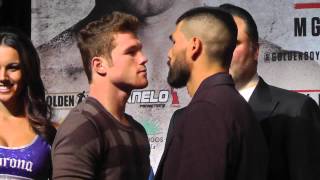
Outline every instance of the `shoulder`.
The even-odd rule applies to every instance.
[[[240,98],[236,100],[231,101],[232,103],[217,101],[219,102],[202,101],[198,101],[195,103],[189,105],[178,118],[183,118],[182,122],[184,122],[183,126],[200,126],[204,129],[209,128],[211,132],[213,128],[218,131],[224,130],[222,131],[226,132],[230,132],[236,129],[242,132],[252,126],[257,127],[258,123],[254,116],[254,115],[251,109],[244,99]]]
[[[249,105],[242,96],[238,93],[234,87],[230,86],[220,86],[218,87],[214,87],[215,89],[211,88],[207,88],[208,90],[204,93],[201,94],[193,99],[187,109],[187,112],[194,111],[198,112],[198,114],[202,114],[204,111],[210,114],[214,114],[214,116],[227,118],[235,118],[244,117],[251,113],[251,109]],[[220,89],[220,92],[215,91],[216,89]]]
[[[71,110],[64,120],[63,122],[58,129],[58,135],[61,131],[65,131],[72,132],[78,129],[94,128],[94,125],[90,122],[89,118],[94,115],[99,114],[99,107],[96,103],[92,98],[87,98],[86,100],[81,103]]]
[[[212,85],[198,90],[197,91],[190,104],[197,102],[208,102],[206,103],[213,105],[211,106],[215,106],[223,111],[227,109],[236,109],[233,107],[247,106],[246,108],[250,107],[246,105],[247,103],[235,88],[232,84],[224,84],[218,85],[220,84],[216,85]],[[205,103],[200,103],[203,104]]]
[[[182,115],[184,111],[186,108],[187,107],[183,107],[183,108],[175,110],[173,114],[172,113],[172,118],[170,119],[173,119],[179,116],[180,115]]]
[[[303,106],[307,106],[312,105],[310,106],[316,105],[315,101],[313,99],[306,95],[296,92],[280,88],[274,86],[270,86],[269,85],[272,96],[282,103],[293,105],[292,107],[297,107],[302,108]]]
[[[57,136],[62,132],[72,132],[80,128],[84,128],[88,125],[85,124],[89,124],[89,121],[87,116],[83,114],[83,111],[78,109],[77,106],[76,108],[71,110],[67,116],[59,127],[58,129]]]
[[[86,112],[85,109],[84,104],[80,104],[80,106],[78,106],[71,110],[70,112],[62,123],[59,127],[55,138],[53,146],[57,146],[61,143],[73,142],[71,143],[75,145],[80,145],[84,143],[83,141],[89,141],[95,139],[98,135],[97,130],[94,124],[90,121],[88,115],[84,112]]]
[[[261,96],[265,95],[269,96],[269,92],[272,99],[282,102],[302,102],[312,98],[302,94],[292,91],[278,87],[271,85],[266,82],[260,77],[260,79],[257,87],[256,88],[256,89]]]
[[[319,107],[315,101],[310,97],[306,95],[292,91],[287,90],[280,88],[272,86],[269,86],[272,97],[279,102],[280,109],[287,110],[285,111],[291,112],[290,114],[298,116],[304,113],[314,113],[319,112]]]
[[[192,103],[185,108],[181,110],[175,112],[177,117],[178,119],[182,118],[184,123],[184,125],[193,125],[195,121],[197,125],[204,124],[206,124],[210,122],[214,122],[212,120],[220,120],[226,116],[225,111],[215,103],[208,101],[197,101]],[[178,117],[177,115],[178,113],[179,115]]]
[[[281,100],[285,100],[300,101],[306,101],[309,97],[303,94],[298,93],[293,91],[288,90],[273,86],[269,85],[270,90],[273,96],[275,96]]]

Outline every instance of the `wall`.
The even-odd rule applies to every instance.
[[[112,0],[107,1],[99,0],[93,1],[71,0],[67,1],[53,0],[32,0],[32,38],[41,56],[43,78],[48,92],[47,99],[55,109],[55,122],[62,122],[68,111],[84,98],[87,94],[88,89],[87,80],[83,71],[79,53],[72,33],[85,23],[100,16],[119,9],[135,14],[144,20],[144,28],[138,33],[144,45],[144,50],[149,59],[148,68],[148,76],[150,83],[146,89],[134,91],[127,105],[127,112],[135,117],[147,130],[152,150],[151,155],[152,166],[156,169],[164,147],[167,129],[172,113],[177,109],[186,106],[190,99],[185,89],[171,89],[166,82],[168,69],[166,64],[167,58],[167,52],[171,44],[168,37],[175,27],[175,20],[182,13],[192,7],[207,5],[215,6],[228,2],[245,8],[252,14],[257,23],[259,29],[261,46],[259,60],[259,73],[267,82],[280,87],[308,94],[319,103],[320,83],[320,51],[319,46],[320,30],[319,4],[313,4],[310,9],[307,5],[298,3],[308,3],[308,1],[266,0],[255,1],[251,0],[167,0],[159,1],[155,0],[143,1],[126,0],[126,4],[120,4]],[[305,26],[298,26],[305,22]],[[297,52],[303,52],[302,56]]]

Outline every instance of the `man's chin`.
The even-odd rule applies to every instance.
[[[135,86],[135,89],[142,89],[147,87],[148,85],[148,81],[144,82]]]
[[[171,81],[169,80],[167,81],[169,85],[173,88],[180,89],[178,88],[182,88],[186,86],[186,83],[181,81]]]
[[[173,88],[181,88],[185,87],[188,81],[189,77],[189,75],[183,76],[172,76],[169,74],[167,78],[167,83]]]

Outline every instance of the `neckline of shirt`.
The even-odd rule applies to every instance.
[[[13,150],[18,150],[27,148],[33,145],[37,140],[39,136],[40,135],[36,135],[31,142],[25,145],[15,147],[11,147],[3,146],[0,145],[0,149]]]

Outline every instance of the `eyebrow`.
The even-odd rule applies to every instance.
[[[13,67],[20,66],[21,66],[21,63],[19,62],[14,62],[7,65],[9,67],[15,66]]]
[[[136,44],[130,46],[125,49],[125,53],[126,52],[134,51],[142,49],[142,44],[140,43]]]
[[[21,64],[20,60],[16,59],[12,59],[11,62],[8,63],[7,66],[10,65],[20,65]]]

